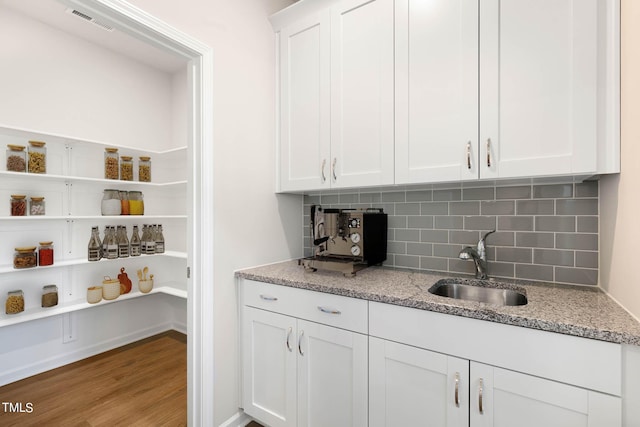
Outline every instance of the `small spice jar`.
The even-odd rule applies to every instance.
[[[103,193],[103,198],[101,204],[101,215],[121,215],[121,208],[120,191],[113,189],[105,189]]]
[[[28,162],[28,172],[33,173],[46,173],[46,151],[45,142],[39,141],[29,141]]]
[[[140,156],[139,159],[139,182],[151,182],[151,164],[150,157],[146,156]]]
[[[11,204],[11,216],[25,216],[27,212],[27,203],[25,195],[11,195],[10,206]]]
[[[16,290],[12,291],[9,291],[5,306],[6,314],[15,314],[24,311],[24,296],[22,290]]]
[[[29,214],[32,215],[45,215],[45,206],[44,197],[31,197],[30,200]]]
[[[120,180],[133,181],[133,162],[131,156],[121,156],[120,160]]]
[[[25,146],[15,145],[7,144],[6,161],[6,167],[7,171],[18,172],[26,172],[26,157]]]
[[[54,261],[54,255],[53,242],[39,242],[38,257],[38,262],[40,266],[48,266],[53,265]]]
[[[129,201],[129,209],[130,215],[144,215],[144,203],[143,196],[142,192],[138,191],[128,191]]]
[[[119,179],[119,165],[118,148],[105,148],[105,152],[104,156],[105,162],[105,179]]]
[[[36,247],[35,246],[31,247],[19,247],[15,248],[13,263],[14,268],[18,269],[36,267],[37,265],[37,258]]]
[[[47,285],[43,287],[41,306],[44,307],[50,307],[58,305],[58,290],[56,285]]]

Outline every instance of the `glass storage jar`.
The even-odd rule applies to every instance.
[[[133,181],[133,162],[131,156],[120,156],[120,180],[129,181]]]
[[[118,148],[105,148],[104,161],[105,159],[105,179],[119,179],[119,165]]]
[[[146,156],[140,156],[139,159],[139,182],[151,182],[151,164],[150,157]]]
[[[22,290],[8,291],[8,296],[5,305],[5,310],[6,314],[15,314],[24,311],[24,295]]]
[[[29,214],[32,215],[45,215],[45,206],[44,197],[31,197],[30,200]]]
[[[29,141],[30,146],[28,152],[28,172],[33,173],[46,173],[46,151],[45,142],[39,141]]]
[[[14,268],[18,269],[36,267],[37,265],[37,260],[36,247],[35,246],[31,247],[16,247],[14,252],[13,263]]]
[[[129,201],[129,207],[130,215],[144,215],[144,203],[143,196],[142,192],[138,191],[128,191]]]
[[[121,203],[121,215],[128,215],[130,214],[130,210],[128,192],[126,191],[119,191]]]
[[[25,216],[27,213],[27,203],[25,195],[11,195],[10,203],[11,209],[11,216]]]
[[[54,255],[53,242],[39,242],[38,255],[38,262],[40,266],[48,266],[53,265],[54,261]]]
[[[120,198],[120,194],[118,190],[112,189],[105,189],[103,193],[103,198],[101,204],[101,213],[103,216],[110,215],[120,215],[121,213],[122,204]]]
[[[57,286],[52,284],[53,285],[47,285],[43,287],[42,297],[41,304],[42,307],[52,307],[58,305],[58,290]]]
[[[6,167],[7,171],[18,172],[26,172],[26,157],[25,146],[15,145],[10,144],[7,145],[6,158]]]

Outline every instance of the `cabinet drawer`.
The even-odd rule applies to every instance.
[[[344,329],[366,334],[368,333],[368,301],[330,294],[247,280],[242,280],[241,284],[242,290],[242,304],[291,316]]]

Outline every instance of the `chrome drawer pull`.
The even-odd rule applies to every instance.
[[[333,160],[332,169],[332,173],[334,182],[337,181],[336,168],[337,158],[334,158]]]
[[[299,336],[298,345],[298,349],[301,356],[304,356],[304,353],[301,347],[301,343],[304,333],[304,332],[302,329]]]
[[[470,170],[472,168],[471,159],[471,142],[470,140],[467,144],[466,149],[467,167]]]
[[[325,167],[326,163],[326,159],[327,158],[323,159],[321,167],[321,175],[322,181],[320,182],[324,183],[326,182]]]
[[[454,402],[456,407],[458,407],[460,406],[459,397],[459,390],[460,374],[457,372],[456,371],[455,378],[455,383]]]
[[[277,301],[278,299],[277,297],[273,297],[268,295],[260,294],[260,298],[263,300],[268,301]]]
[[[491,138],[487,139],[487,167],[490,168],[491,168]]]
[[[341,313],[341,311],[332,309],[330,309],[320,306],[317,307],[321,312],[329,314],[340,315]]]
[[[479,390],[478,388],[479,396],[478,404],[480,414],[483,414],[483,380],[481,377],[479,380]]]
[[[293,351],[292,350],[292,348],[290,345],[290,338],[292,331],[292,327],[289,327],[286,340],[286,346],[289,352]]]

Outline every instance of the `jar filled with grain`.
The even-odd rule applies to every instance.
[[[30,199],[29,214],[32,215],[45,215],[45,206],[44,197],[31,197]]]
[[[58,305],[58,290],[57,286],[52,284],[53,285],[47,285],[43,287],[41,306],[46,308],[47,307],[52,307]]]
[[[29,141],[28,162],[28,172],[33,173],[46,173],[46,151],[45,142],[39,141]]]
[[[139,182],[151,182],[151,164],[150,157],[146,156],[140,156],[139,159]]]
[[[10,203],[11,211],[11,216],[26,216],[27,212],[27,203],[25,195],[11,195]]]
[[[35,246],[31,247],[19,247],[15,248],[13,260],[13,267],[17,269],[30,268],[37,266],[37,258],[36,247]]]
[[[26,157],[25,146],[15,145],[9,144],[8,146],[7,144],[6,161],[7,159],[6,166],[7,171],[16,172],[26,172]]]
[[[120,156],[120,180],[133,181],[133,162],[131,156]]]
[[[24,295],[22,290],[15,290],[13,291],[9,291],[5,306],[5,310],[6,314],[15,314],[24,311]]]
[[[118,148],[105,148],[105,153],[104,157],[105,161],[105,179],[119,179],[119,163]]]

